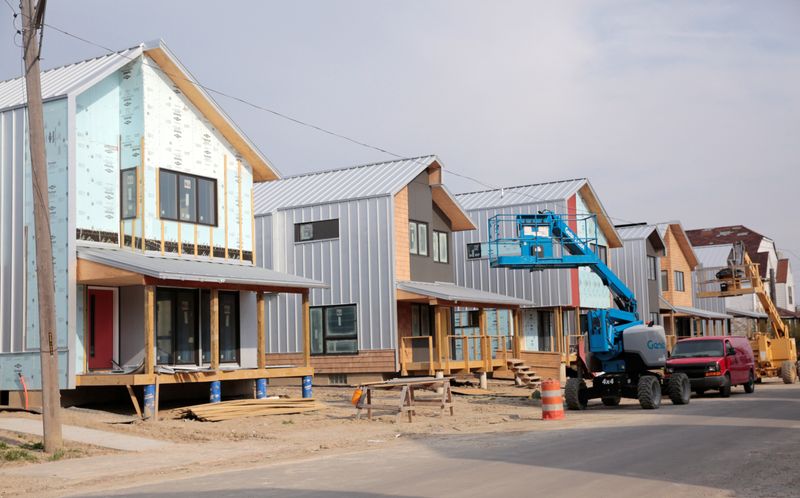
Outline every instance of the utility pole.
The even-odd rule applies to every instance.
[[[21,0],[21,9],[27,101],[28,127],[30,146],[35,236],[41,371],[44,449],[48,453],[53,453],[63,446],[60,410],[60,395],[58,377],[58,359],[56,326],[54,276],[49,215],[48,184],[39,60],[40,49],[36,31],[42,29],[46,0]]]

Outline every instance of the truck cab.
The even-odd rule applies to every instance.
[[[722,336],[718,337],[703,337],[689,338],[678,341],[674,347],[666,364],[665,375],[669,376],[682,373],[689,377],[692,390],[699,395],[703,395],[707,390],[718,390],[722,397],[729,397],[732,387],[742,385],[746,393],[753,393],[756,381],[754,356],[749,341],[746,337],[732,336]]]

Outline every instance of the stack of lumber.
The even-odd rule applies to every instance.
[[[246,399],[196,405],[182,408],[175,410],[176,418],[190,418],[202,421],[215,422],[238,418],[273,415],[280,415],[297,414],[322,409],[321,405],[312,398],[276,398],[272,399]]]

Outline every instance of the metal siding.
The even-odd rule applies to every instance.
[[[281,267],[288,273],[324,282],[329,288],[311,290],[311,306],[346,304],[358,304],[358,346],[360,350],[391,349],[396,348],[395,325],[395,313],[391,223],[392,211],[391,197],[385,196],[323,205],[303,207],[273,213],[271,217],[275,219],[275,229],[271,242],[275,245],[282,244],[283,261],[273,260],[274,266]],[[289,353],[302,351],[301,301],[298,295],[272,295],[268,300],[267,353]],[[298,223],[339,218],[339,239],[294,243],[294,224]],[[259,217],[262,228],[268,217]]]
[[[587,181],[585,178],[553,182],[510,187],[506,188],[458,194],[455,196],[463,208],[471,212],[477,210],[517,206],[521,208],[532,203],[547,203],[557,199],[565,199],[575,194]]]
[[[551,270],[539,272],[529,272],[520,270],[500,269],[491,269],[487,259],[475,260],[466,260],[466,244],[474,242],[486,242],[488,238],[488,219],[498,214],[532,214],[544,209],[560,212],[566,212],[566,201],[561,199],[538,203],[471,210],[469,214],[477,226],[477,230],[453,233],[453,254],[457,285],[499,294],[506,295],[533,302],[537,307],[566,306],[571,305],[570,270]],[[457,196],[460,202],[462,196]]]
[[[640,318],[645,321],[649,320],[649,312],[658,312],[658,307],[651,308],[647,276],[647,254],[646,239],[623,240],[623,247],[609,250],[610,262],[610,267],[616,274],[634,293],[637,300]]]

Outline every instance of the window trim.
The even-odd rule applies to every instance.
[[[674,287],[676,292],[686,292],[685,281],[685,274],[683,271],[675,270],[673,272]],[[678,274],[680,274],[680,279],[678,279]]]
[[[657,281],[658,275],[659,275],[657,258],[654,256],[647,255],[647,269],[648,281]],[[652,279],[651,276],[651,269],[652,271]]]
[[[449,264],[449,232],[436,230],[432,230],[433,236],[432,238],[434,242],[435,252],[433,252],[433,261],[440,264]],[[445,256],[443,261],[442,259],[442,253],[441,249],[440,240],[442,236],[444,236],[445,244]]]
[[[293,230],[294,244],[303,244],[335,240],[339,240],[341,237],[341,226],[339,217],[319,220],[307,221],[294,223],[294,227],[297,227],[297,231]],[[329,222],[336,222],[336,236],[332,237],[315,238],[314,233],[315,231],[314,224],[321,223],[327,223]],[[305,225],[312,225],[312,236],[310,239],[302,240],[299,238],[302,233],[302,227]]]
[[[669,271],[667,270],[661,270],[661,280],[662,292],[665,291],[669,291],[670,287],[669,282]],[[666,282],[664,281],[666,278]]]
[[[322,310],[322,352],[316,353],[311,352],[311,356],[326,356],[359,355],[358,341],[359,335],[358,303],[344,303],[342,304],[336,304],[315,306],[311,306],[309,311],[316,309]],[[343,307],[354,307],[356,314],[356,324],[355,331],[352,338],[348,336],[342,336],[336,337],[332,340],[356,340],[356,347],[355,351],[343,352],[328,352],[327,343],[327,326],[326,311],[330,308],[340,308]]]
[[[157,217],[161,220],[176,221],[182,223],[213,227],[219,227],[219,185],[216,178],[209,177],[205,177],[166,168],[158,168],[158,176],[159,188],[157,189],[158,203]],[[174,218],[161,215],[161,175],[162,171],[176,175],[175,191],[176,207],[176,217]],[[194,196],[195,206],[195,221],[184,220],[180,219],[180,204],[181,176],[190,177],[195,180]],[[213,183],[214,201],[214,205],[213,209],[214,215],[214,224],[199,221],[199,212],[200,210],[198,192],[198,180],[205,180]]]
[[[415,255],[425,257],[429,257],[431,253],[429,233],[430,223],[412,220],[409,220],[409,253]],[[411,240],[411,234],[410,234],[412,225],[415,226],[416,239],[416,249],[412,251]],[[420,235],[420,231],[421,227],[424,227],[425,239],[425,253],[421,252]]]
[[[138,218],[138,191],[139,187],[138,182],[138,167],[131,167],[120,170],[120,194],[119,198],[120,210],[120,220],[130,220]],[[124,197],[122,193],[124,189],[123,180],[125,174],[132,171],[135,173],[134,192],[134,198],[136,206],[134,216],[123,216],[124,208]]]

